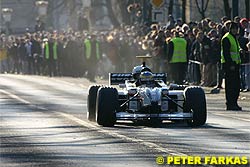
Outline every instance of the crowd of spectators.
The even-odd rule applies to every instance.
[[[1,41],[0,73],[10,73],[59,76],[86,77],[88,72],[88,62],[86,58],[84,40],[91,39],[94,35],[100,43],[100,57],[96,63],[96,67],[97,75],[101,77],[107,77],[109,72],[131,72],[132,68],[140,62],[136,58],[137,55],[151,55],[152,59],[148,63],[153,72],[169,72],[168,57],[168,44],[174,33],[177,33],[187,41],[188,48],[187,55],[188,56],[187,69],[182,73],[186,73],[186,78],[185,82],[193,84],[212,87],[215,86],[221,86],[220,81],[223,76],[220,66],[221,50],[221,38],[228,31],[228,27],[231,21],[237,22],[239,26],[239,33],[238,38],[240,46],[243,50],[241,53],[242,62],[241,69],[242,89],[249,89],[250,81],[249,67],[250,35],[250,22],[245,18],[235,17],[233,21],[224,16],[220,22],[215,22],[209,18],[205,18],[198,22],[185,23],[180,19],[175,20],[170,14],[166,24],[146,24],[140,25],[136,23],[133,25],[121,25],[118,29],[98,31],[75,31],[71,30],[63,31],[45,31],[27,32],[21,35],[9,35],[1,34],[0,43]],[[45,56],[45,43],[49,41],[57,44],[56,51],[56,57],[47,60]]]

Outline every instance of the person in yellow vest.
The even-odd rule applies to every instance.
[[[240,48],[239,43],[236,37],[237,34],[239,29],[237,23],[233,22],[232,22],[229,28],[229,32],[225,34],[222,38],[221,43],[221,60],[222,66],[225,72],[225,85],[226,105],[226,110],[234,110],[238,111],[243,109],[237,104],[238,96],[239,98],[240,86],[240,77],[239,68],[241,63],[240,54]]]
[[[48,69],[49,76],[56,76],[57,74],[57,57],[58,59],[57,50],[57,42],[55,38],[49,38],[49,40],[47,41],[45,41],[44,48],[44,55],[45,59]]]
[[[187,56],[188,49],[187,45],[187,41],[182,37],[180,37],[179,32],[175,31],[173,33],[173,37],[170,41],[168,45],[168,52],[167,57],[168,55],[168,60],[170,68],[169,69],[170,75],[173,81],[177,84],[183,84],[184,79],[185,79],[187,67],[187,61],[188,63]]]
[[[87,38],[85,39],[84,44],[86,60],[88,74],[87,75],[88,79],[92,82],[95,82],[95,78],[97,67],[98,62],[100,58],[100,45],[98,40],[97,39],[95,34],[93,34],[92,33],[91,38]]]

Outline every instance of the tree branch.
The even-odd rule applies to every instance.
[[[202,2],[201,7],[202,12],[204,12],[204,0],[201,0],[201,4]]]
[[[200,14],[202,14],[202,12],[199,6],[198,1],[199,0],[195,0],[196,5]]]
[[[172,14],[170,15],[172,15],[173,11],[173,0],[170,0],[169,2],[168,11],[168,15]]]
[[[208,6],[209,0],[207,0],[206,3],[204,11],[206,11]]]

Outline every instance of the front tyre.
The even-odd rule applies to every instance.
[[[100,87],[101,86],[94,85],[96,86],[91,86],[89,89],[88,97],[88,101],[87,106],[88,104],[87,118],[89,121],[93,121],[93,123],[96,119],[96,104],[97,92]]]
[[[113,127],[116,121],[116,111],[118,107],[118,93],[116,89],[115,88],[107,87],[100,87],[97,94],[96,117],[96,120],[98,124],[103,126],[106,127]]]
[[[187,111],[191,111],[193,114],[193,118],[187,122],[189,126],[195,127],[204,125],[206,122],[207,116],[206,101],[205,94],[202,88],[200,87],[191,86],[186,88],[185,87],[184,94],[185,102],[184,109]]]

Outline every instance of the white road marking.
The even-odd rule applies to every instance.
[[[81,84],[78,85],[83,88],[88,88],[88,86]]]
[[[50,79],[55,81],[61,83],[72,86],[78,86],[82,88],[88,88],[88,86],[81,84],[77,84],[66,81],[65,81],[58,79],[54,78],[50,78]]]
[[[25,104],[32,104],[30,102],[24,99],[17,96],[16,95],[1,89],[0,88],[0,92],[1,92],[7,95],[12,98],[17,100]]]
[[[98,126],[88,122],[80,119],[70,114],[65,113],[57,111],[50,111],[55,113],[58,115],[63,116],[63,117],[71,120],[79,124],[92,129],[97,130],[102,133],[107,134],[114,137],[129,141],[141,144],[150,148],[154,149],[163,153],[169,154],[175,156],[189,156],[186,154],[165,148],[162,147],[154,143],[145,141],[141,139],[129,137],[118,133],[107,130],[104,129]],[[10,97],[26,104],[29,104],[30,106],[34,106],[39,109],[43,110],[48,111],[48,109],[43,107],[35,106],[37,105],[32,105],[32,103],[22,98],[7,91],[0,89],[0,93],[1,92],[9,96]]]
[[[116,132],[112,132],[108,130],[106,130],[90,123],[79,119],[69,114],[65,113],[57,112],[58,111],[54,112],[73,121],[78,123],[79,124],[84,126],[87,127],[91,128],[95,130],[98,130],[99,132],[107,134],[117,138],[120,138],[125,140],[142,144],[151,148],[153,148],[161,152],[167,153],[176,156],[188,156],[188,155],[183,153],[172,150],[165,148],[162,147],[154,143],[145,141],[141,139],[129,137],[118,133]]]
[[[55,81],[61,83],[72,86],[76,86],[76,84],[65,81],[53,78],[50,78],[50,79]]]
[[[212,113],[212,115],[220,116],[229,118],[236,119],[243,121],[250,122],[250,120],[249,119],[239,118],[233,116],[225,115],[224,113],[222,114],[216,113]],[[243,111],[238,111],[241,112]]]

